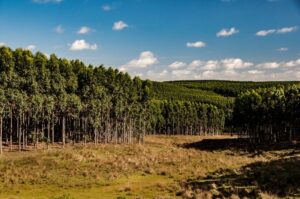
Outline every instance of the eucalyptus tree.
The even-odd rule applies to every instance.
[[[43,114],[42,116],[43,111],[43,107],[44,101],[43,95],[39,94],[38,94],[31,96],[30,102],[31,102],[30,106],[31,118],[32,118],[33,130],[31,137],[35,147],[36,149],[38,146],[38,144],[41,137],[43,140],[43,133],[41,127],[43,119]]]
[[[3,148],[2,140],[3,138],[3,120],[4,112],[6,107],[7,101],[6,103],[6,98],[4,90],[1,87],[0,89],[0,154],[2,154]]]
[[[79,120],[80,114],[82,107],[81,101],[79,97],[77,95],[73,94],[69,94],[68,96],[67,94],[67,99],[66,104],[65,111],[64,115],[66,115],[68,122],[69,126],[68,131],[69,136],[67,137],[72,137],[73,144],[75,141],[75,137],[77,129],[78,131],[79,125]]]

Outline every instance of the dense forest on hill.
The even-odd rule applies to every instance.
[[[299,82],[242,82],[220,81],[191,81],[153,82],[149,80],[144,81],[137,77],[132,78],[126,73],[121,72],[116,69],[99,66],[86,65],[78,60],[70,60],[59,58],[53,54],[48,58],[42,53],[38,52],[34,54],[30,50],[19,49],[13,50],[7,47],[0,47],[0,140],[11,150],[14,144],[18,144],[19,150],[25,149],[29,144],[37,147],[39,142],[51,143],[58,142],[63,146],[67,143],[84,143],[88,142],[101,143],[126,143],[143,142],[145,134],[188,135],[215,134],[234,129],[251,136],[260,142],[271,139],[276,142],[280,138],[291,140],[296,134],[299,129],[299,87],[293,85]],[[2,151],[2,143],[0,143],[0,151]]]
[[[298,81],[273,81],[263,82],[241,81],[237,81],[215,80],[184,80],[182,81],[175,81],[167,82],[175,85],[179,85],[188,88],[202,90],[208,91],[212,91],[220,95],[224,96],[235,97],[242,92],[244,92],[250,89],[266,88],[282,86],[288,86],[296,84],[300,84],[300,82]]]

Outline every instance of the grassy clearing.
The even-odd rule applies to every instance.
[[[70,146],[65,149],[52,149],[39,151],[21,152],[6,152],[0,159],[0,198],[23,199],[23,198],[52,199],[108,198],[211,198],[215,194],[223,194],[221,185],[228,186],[229,190],[239,186],[254,186],[241,181],[235,181],[231,184],[230,178],[235,171],[236,179],[242,178],[244,175],[249,178],[253,177],[252,173],[241,173],[250,166],[259,163],[260,167],[251,167],[252,170],[259,169],[265,171],[273,166],[267,164],[273,162],[280,163],[280,159],[297,155],[293,150],[269,151],[257,156],[246,152],[228,149],[220,150],[200,150],[196,148],[188,148],[180,147],[185,144],[200,141],[204,137],[194,136],[174,136],[170,137],[162,136],[148,136],[145,145],[124,145]],[[265,198],[273,198],[279,194],[267,194],[270,189],[260,189],[266,192],[259,194]],[[233,190],[228,196],[238,198],[241,194]],[[220,136],[212,139],[225,139]],[[259,176],[262,183],[266,180]],[[272,172],[268,172],[268,177],[272,176]],[[219,181],[224,177],[227,181]],[[267,185],[272,187],[272,183]],[[285,179],[287,183],[289,179]]]

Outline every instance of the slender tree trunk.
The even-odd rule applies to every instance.
[[[21,120],[18,116],[17,122],[17,126],[18,136],[18,150],[21,151],[21,127],[20,122],[21,124]]]
[[[23,140],[22,145],[22,149],[25,149],[25,134],[26,130],[25,121],[25,115],[23,112],[22,117],[22,126],[23,124],[22,133],[22,142]]]
[[[12,139],[13,129],[13,114],[11,109],[10,116],[10,151],[12,151],[13,139],[12,141],[13,137]]]
[[[52,130],[51,134],[52,132],[51,141],[53,145],[54,143],[54,121],[52,121],[52,125],[51,132]]]
[[[62,146],[64,149],[65,143],[65,116],[63,116],[62,119]]]
[[[0,116],[0,154],[4,153],[3,152],[2,137],[3,123],[3,118],[4,117]]]

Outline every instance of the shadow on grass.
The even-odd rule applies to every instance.
[[[285,142],[270,144],[254,145],[256,144],[251,143],[249,138],[227,138],[223,139],[204,139],[198,142],[186,143],[179,146],[185,148],[190,148],[208,151],[228,150],[239,151],[243,151],[260,153],[262,151],[283,150],[290,149],[300,149],[300,144],[294,144],[289,142]]]
[[[198,189],[212,192],[217,197],[228,197],[232,194],[238,195],[240,197],[255,198],[259,198],[261,192],[265,192],[282,197],[293,197],[297,198],[300,197],[300,157],[291,157],[293,158],[283,159],[267,162],[252,163],[238,170],[219,170],[210,174],[206,177],[201,179],[189,179],[182,184],[187,189],[197,190]]]

